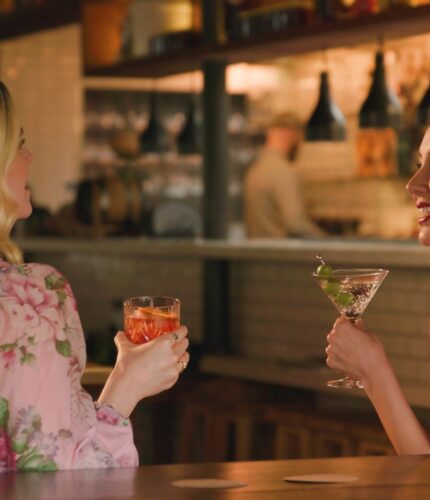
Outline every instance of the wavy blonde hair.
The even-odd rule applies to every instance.
[[[6,185],[6,175],[9,168],[17,153],[19,146],[20,127],[18,123],[12,98],[7,88],[3,82],[0,82],[0,254],[8,261],[12,263],[21,263],[23,259],[21,250],[10,240],[10,234],[17,219],[17,205]]]

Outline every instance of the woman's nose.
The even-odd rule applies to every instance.
[[[415,173],[411,178],[407,184],[406,189],[410,195],[419,195],[428,194],[430,191],[430,167],[423,167]]]

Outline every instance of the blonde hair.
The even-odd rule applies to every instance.
[[[17,121],[12,98],[7,88],[4,83],[0,82],[0,254],[8,261],[12,263],[21,263],[23,259],[21,250],[10,240],[10,234],[17,219],[17,205],[6,185],[6,175],[9,168],[17,153],[19,146],[19,141],[20,127]]]

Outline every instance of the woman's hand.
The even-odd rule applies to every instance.
[[[343,373],[355,380],[360,380],[365,387],[370,376],[378,372],[377,368],[380,363],[386,360],[385,352],[381,343],[377,337],[372,333],[364,329],[363,321],[359,320],[354,324],[343,318],[338,318],[335,323],[332,330],[327,337],[329,346],[326,348],[327,358],[327,364],[330,368]]]
[[[123,332],[118,332],[115,338],[115,342],[118,352],[116,364],[97,402],[111,405],[125,417],[129,416],[137,403],[143,398],[157,394],[172,387],[176,382],[180,374],[189,361],[189,355],[187,351],[189,343],[187,336],[187,327],[181,326],[177,331],[161,336],[145,344],[137,345],[129,341]]]

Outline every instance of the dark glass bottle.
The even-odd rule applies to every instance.
[[[388,87],[386,81],[384,62],[384,57],[382,52],[378,51],[376,55],[375,66],[372,83],[367,97],[362,106],[359,113],[359,124],[361,128],[380,128],[391,127],[398,130],[401,125],[402,110],[401,105],[397,97]]]
[[[335,102],[331,99],[327,72],[322,72],[320,76],[320,88],[319,99],[314,111],[311,116],[306,126],[306,141],[344,141],[346,136],[345,121],[343,115]]]
[[[143,132],[140,138],[141,151],[144,153],[160,153],[163,149],[164,131],[159,120],[157,110],[157,101],[155,93],[153,91],[150,96],[150,110],[149,108],[150,116],[148,126]]]
[[[197,113],[195,100],[197,96],[191,95],[184,125],[177,137],[176,141],[179,154],[195,154],[200,152],[201,148],[200,128],[198,127],[196,113]]]

